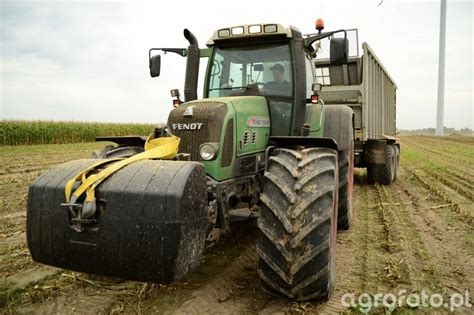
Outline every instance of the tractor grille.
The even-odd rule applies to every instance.
[[[179,153],[191,153],[191,160],[195,161],[199,160],[199,147],[202,143],[211,142],[220,142],[221,133],[223,129],[223,124],[227,111],[227,107],[225,103],[215,102],[193,102],[193,103],[182,105],[172,110],[169,116],[168,125],[174,135],[178,136],[181,139],[180,144]]]

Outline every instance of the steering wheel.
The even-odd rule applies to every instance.
[[[230,96],[252,95],[255,95],[250,93],[257,93],[257,95],[265,94],[265,89],[266,83],[262,82],[254,82],[238,88],[244,88],[244,90],[242,91],[232,93]]]
[[[261,85],[264,89],[266,84],[267,83],[261,82],[253,82],[255,83],[248,84],[247,87],[251,86],[255,86],[260,87]]]
[[[259,92],[263,92],[264,95],[265,93],[266,87],[266,83],[262,82],[255,82],[251,84],[246,85],[249,86],[253,86],[251,85],[257,86],[257,87],[259,91]]]

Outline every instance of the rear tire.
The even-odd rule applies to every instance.
[[[337,225],[338,167],[337,151],[325,148],[309,148],[301,150],[277,149],[268,161],[268,167],[264,177],[264,187],[260,198],[261,214],[258,220],[259,236],[257,244],[257,251],[260,257],[258,272],[262,282],[262,289],[272,295],[303,301],[313,299],[328,299],[335,284],[335,244]]]
[[[400,150],[398,146],[394,144],[392,144],[394,152],[394,176],[393,180],[395,180],[397,178],[400,164]]]
[[[394,150],[392,145],[388,144],[385,146],[386,150],[386,162],[383,164],[372,164],[368,165],[367,170],[368,180],[370,184],[378,183],[384,185],[389,185],[393,182],[394,176],[395,167],[394,156]]]
[[[352,221],[352,204],[353,182],[353,145],[351,150],[347,150],[339,151],[338,159],[339,171],[339,184],[338,207],[338,221],[337,223],[338,229],[347,230],[350,228]]]

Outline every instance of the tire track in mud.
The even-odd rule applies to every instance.
[[[339,314],[349,311],[341,302],[342,296],[346,293],[352,293],[356,296],[364,292],[388,292],[390,285],[386,278],[386,259],[390,242],[387,236],[392,231],[387,231],[382,224],[383,218],[379,208],[381,204],[375,186],[367,185],[365,172],[359,169],[355,173],[354,199],[353,210],[353,225],[349,231],[339,231],[337,235],[337,257],[336,262],[337,268],[336,285],[330,300],[311,303],[295,303],[288,305],[285,309],[288,313],[329,314]]]
[[[192,294],[192,298],[183,303],[181,306],[163,314],[213,314],[236,313],[248,312],[252,310],[252,305],[248,301],[242,300],[241,294],[245,292],[238,292],[246,288],[239,283],[246,283],[250,275],[255,277],[254,281],[258,283],[258,277],[256,272],[258,259],[255,244],[252,244],[244,250],[240,256],[235,259],[226,267],[201,288]]]
[[[365,224],[363,217],[367,212],[367,206],[365,202],[365,198],[354,198],[353,207],[353,214],[352,225],[350,229],[346,231],[338,231],[337,236],[336,259],[336,284],[333,292],[329,300],[316,303],[307,311],[323,314],[335,314],[347,311],[347,308],[342,304],[341,299],[344,294],[355,290],[354,285],[361,283],[364,279],[362,275],[363,266],[357,264],[356,258],[357,254],[364,257],[367,257],[366,253],[367,247],[364,247],[361,251],[357,243],[358,240],[367,239],[365,234],[359,236],[353,231],[361,231],[361,225]],[[360,185],[361,179],[357,174],[356,176],[353,196],[360,196],[367,193],[365,184]]]
[[[374,186],[364,185],[359,177],[359,184],[356,194],[356,220],[354,226],[354,236],[356,251],[352,253],[353,259],[352,272],[356,277],[351,279],[354,283],[348,286],[346,292],[354,292],[356,297],[362,292],[373,293],[399,292],[402,288],[408,291],[424,288],[428,292],[442,292],[448,297],[447,291],[453,293],[462,293],[465,286],[472,289],[473,269],[472,257],[462,241],[458,240],[456,245],[451,242],[457,239],[445,227],[445,223],[438,217],[434,218],[439,229],[444,228],[443,234],[449,235],[442,251],[437,251],[437,239],[431,233],[427,233],[427,229],[433,229],[434,225],[426,222],[429,218],[424,218],[423,213],[428,206],[420,207],[417,201],[422,199],[416,196],[426,196],[426,190],[413,195],[409,199],[404,192],[409,190],[411,186],[404,183],[410,183],[403,169],[398,180],[391,186]],[[338,289],[341,273],[338,268],[338,281],[333,297],[328,302],[315,305],[309,311],[323,314],[330,313],[340,313],[348,310],[341,305]],[[453,247],[463,251],[459,256],[459,263],[451,263],[453,255],[450,251]],[[348,260],[349,251],[345,257],[338,256],[338,260]],[[469,281],[463,281],[463,276],[471,277]],[[446,275],[458,275],[450,280]],[[445,269],[444,264],[451,264],[451,268]],[[460,287],[455,283],[465,283]],[[441,256],[442,260],[436,257]]]
[[[466,186],[468,190],[473,191],[474,189],[474,181],[465,177],[462,177],[453,172],[449,170],[443,170],[445,176],[446,176],[450,179],[455,182],[462,187]]]
[[[411,206],[404,209],[407,217],[413,225],[412,231],[417,233],[418,241],[426,250],[426,252],[421,252],[421,257],[428,266],[423,269],[421,275],[427,274],[418,281],[425,286],[425,288],[440,292],[446,297],[454,293],[463,293],[464,289],[474,289],[474,258],[471,250],[467,248],[465,243],[455,229],[449,229],[449,224],[445,221],[440,213],[443,208],[433,209],[428,200],[418,197],[430,192],[421,187],[412,186],[396,182],[395,186],[398,190],[400,199],[410,201]],[[406,179],[403,183],[407,183]]]
[[[474,220],[473,202],[466,197],[442,182],[433,177],[430,177],[435,181],[429,181],[424,178],[430,175],[420,168],[416,169],[403,163],[402,162],[403,167],[410,176],[414,178],[427,190],[438,198],[446,202],[448,207],[455,213],[460,214],[460,220],[470,225]],[[409,178],[405,179],[409,181]]]
[[[413,227],[412,219],[409,214],[412,207],[412,201],[401,198],[400,194],[397,188],[398,181],[392,183],[393,187],[381,186],[378,187],[383,197],[382,198],[386,203],[387,214],[390,219],[389,228],[396,231],[392,240],[395,244],[387,261],[387,265],[388,277],[394,289],[413,289],[421,285],[432,289],[439,288],[440,281],[437,275],[437,271],[436,267],[433,263],[429,254],[421,239],[419,230]]]
[[[255,220],[234,223],[231,234],[227,235],[215,246],[205,251],[204,258],[201,266],[176,283],[163,288],[164,292],[174,292],[178,294],[172,294],[156,292],[147,299],[140,302],[138,306],[147,312],[166,314],[193,314],[254,313],[263,308],[266,303],[272,298],[261,291],[259,278],[257,272],[258,256],[256,250],[257,229]]]
[[[455,191],[456,193],[460,195],[461,199],[467,199],[465,203],[474,201],[474,195],[471,190],[466,189],[460,185],[448,179],[444,174],[440,174],[440,173],[428,170],[424,170],[425,174],[426,173],[444,185],[447,189]]]
[[[400,218],[397,214],[397,210],[393,201],[388,194],[386,188],[377,184],[374,186],[378,199],[377,210],[379,214],[387,242],[385,249],[387,253],[385,261],[386,265],[384,269],[386,274],[385,277],[391,288],[412,283],[414,276],[413,270],[409,268],[413,261],[409,255],[406,255],[407,247],[407,242]]]
[[[355,229],[355,233],[363,239],[362,245],[364,249],[356,253],[356,259],[363,262],[362,267],[363,272],[360,277],[361,281],[360,292],[370,292],[385,291],[390,287],[385,281],[386,275],[385,270],[386,264],[385,259],[387,255],[390,244],[387,227],[384,223],[384,217],[381,208],[382,206],[376,190],[375,186],[369,185],[364,182],[363,191],[365,191],[365,208],[361,209],[363,216],[364,225]]]
[[[454,190],[456,194],[458,194],[460,198],[462,203],[464,198],[464,202],[470,202],[474,201],[474,195],[472,192],[472,188],[474,188],[474,184],[471,176],[465,176],[458,174],[458,172],[453,171],[451,165],[440,165],[437,160],[424,159],[420,161],[419,160],[416,170],[421,171],[436,181],[441,183],[449,190]],[[407,164],[409,163],[404,160],[402,162],[408,170],[412,170],[413,165],[409,166]]]

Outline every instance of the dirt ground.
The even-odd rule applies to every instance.
[[[257,236],[255,222],[238,223],[230,236],[205,253],[205,260],[199,268],[177,283],[167,286],[94,276],[37,264],[31,260],[26,243],[25,229],[27,188],[32,180],[56,164],[73,159],[89,157],[92,150],[103,146],[96,143],[64,145],[1,147],[0,155],[0,313],[137,313],[186,314],[295,313],[326,313],[358,312],[357,304],[349,309],[341,304],[341,296],[346,293],[361,294],[396,293],[400,291],[438,293],[447,299],[452,294],[474,289],[474,137],[449,137],[403,136],[401,140],[401,169],[397,179],[392,186],[367,185],[365,169],[357,169],[355,173],[354,210],[353,227],[348,231],[340,231],[337,236],[337,283],[331,299],[325,302],[297,303],[268,296],[261,291],[256,270],[258,261],[255,245]],[[393,309],[376,308],[374,313],[399,312],[447,312],[446,308],[433,309],[427,308],[408,309],[408,305]],[[463,313],[474,312],[471,307],[457,310]]]

